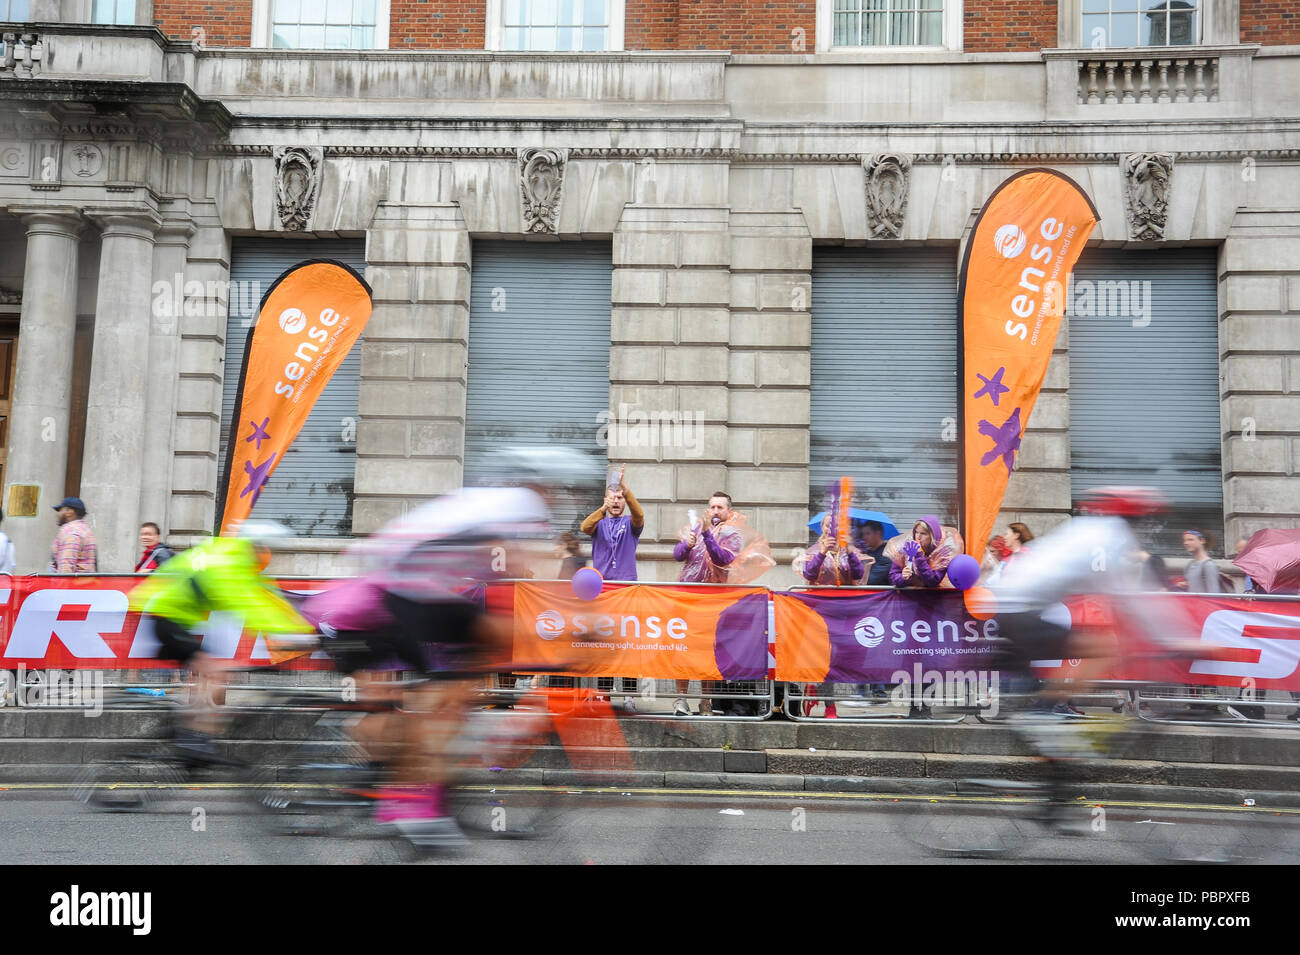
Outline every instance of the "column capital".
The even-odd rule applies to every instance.
[[[89,207],[84,210],[87,217],[100,226],[102,231],[102,237],[124,236],[145,239],[153,241],[163,221],[156,211],[144,206],[124,206],[122,207]]]
[[[171,246],[188,247],[190,241],[197,231],[197,227],[191,219],[184,219],[163,218],[160,226],[155,237],[155,244],[162,246]]]
[[[7,211],[12,215],[19,218],[27,228],[29,236],[34,232],[49,233],[73,237],[78,236],[85,226],[85,221],[78,209],[71,207],[37,203],[15,203],[7,206]]]

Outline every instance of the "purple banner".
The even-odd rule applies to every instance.
[[[941,672],[991,668],[999,629],[996,620],[978,620],[967,613],[960,591],[931,591],[880,591],[851,596],[820,596],[809,593],[787,593],[815,613],[824,625],[829,644],[828,682],[895,682],[894,675],[902,670],[911,676],[919,665],[922,670]],[[798,636],[779,632],[778,640]],[[825,638],[805,632],[802,638]]]

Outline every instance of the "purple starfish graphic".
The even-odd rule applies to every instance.
[[[1005,367],[1000,367],[991,379],[977,373],[977,377],[984,383],[984,387],[975,393],[973,397],[978,398],[987,394],[992,400],[995,406],[999,405],[1000,395],[1009,391],[1010,389],[1002,385],[1002,377],[1005,372]]]
[[[980,462],[982,466],[987,466],[1000,456],[1010,475],[1014,460],[1014,456],[1021,443],[1020,408],[1016,409],[1003,425],[999,427],[988,421],[980,420],[978,427],[979,432],[993,439],[994,447],[983,455]]]
[[[249,477],[249,483],[240,493],[241,498],[252,492],[253,496],[252,505],[255,505],[262,489],[268,479],[271,466],[277,455],[273,455],[261,464],[255,466],[250,462],[245,462],[244,468]]]
[[[263,440],[269,440],[269,435],[265,429],[269,422],[269,417],[266,417],[260,425],[250,420],[250,424],[255,430],[245,439],[246,443],[256,440],[256,449],[260,451],[261,444]]]

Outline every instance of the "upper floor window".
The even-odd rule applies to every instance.
[[[0,0],[0,22],[19,23],[29,19],[29,0]]]
[[[1094,48],[1110,48],[1189,45],[1198,43],[1200,38],[1200,13],[1203,0],[1082,0],[1083,45]]]
[[[944,48],[957,51],[962,48],[963,0],[818,0],[816,29],[817,51],[886,50],[893,48]]]
[[[942,44],[943,26],[943,0],[835,0],[834,8],[832,45],[837,46],[937,46]]]
[[[94,0],[92,11],[92,22],[96,24],[113,25],[134,25],[136,21],[136,5],[135,0]]]
[[[271,0],[271,45],[276,48],[303,49],[373,49],[382,45],[376,43],[379,23],[379,0]]]
[[[622,50],[623,45],[624,0],[489,0],[488,9],[487,48],[505,51],[584,52]]]

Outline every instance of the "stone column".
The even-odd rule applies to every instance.
[[[215,493],[219,480],[219,454],[224,374],[238,375],[239,368],[224,369],[231,250],[228,236],[219,222],[210,217],[199,226],[188,247],[177,344],[175,418],[172,428],[171,499],[167,513],[169,538],[181,543],[212,534],[215,522]],[[247,334],[241,327],[234,334]]]
[[[799,582],[791,568],[792,548],[806,546],[808,538],[811,384],[811,235],[801,211],[731,213],[731,300],[728,463],[731,494],[737,506],[769,541],[777,567],[763,578],[770,587]]]
[[[140,520],[157,522],[166,536],[171,530],[167,513],[171,495],[173,436],[176,408],[180,348],[179,327],[184,314],[185,269],[189,242],[196,229],[189,220],[172,220],[165,222],[155,238],[148,347],[148,375],[146,381],[143,460],[144,464],[140,501]]]
[[[367,236],[367,276],[373,291],[374,311],[363,335],[353,530],[356,535],[371,533],[417,505],[459,486],[463,472],[470,292],[470,239],[461,211],[456,203],[404,206],[380,204]]]
[[[107,211],[95,216],[102,225],[101,258],[86,427],[82,495],[96,533],[100,571],[125,573],[133,568],[138,547],[139,509],[146,465],[165,466],[163,462],[145,462],[146,386],[149,370],[150,309],[155,234],[162,221],[146,209],[127,212]]]
[[[1225,551],[1234,555],[1236,540],[1262,529],[1300,527],[1300,440],[1296,433],[1300,414],[1300,270],[1300,212],[1242,209],[1236,213],[1220,255],[1220,322],[1225,538]]]
[[[57,527],[52,507],[64,496],[67,461],[78,278],[78,239],[83,223],[73,210],[11,208],[28,229],[16,375],[11,411],[4,531],[15,543],[18,573],[42,572],[48,563],[50,545]],[[23,517],[13,512],[8,489],[18,484],[37,487],[36,516]]]
[[[724,207],[627,205],[614,235],[611,328],[609,463],[627,463],[628,483],[646,509],[646,527],[637,552],[640,580],[675,580],[679,568],[671,559],[672,546],[692,507],[702,512],[712,491],[726,487],[728,301],[730,297],[728,210]]]

